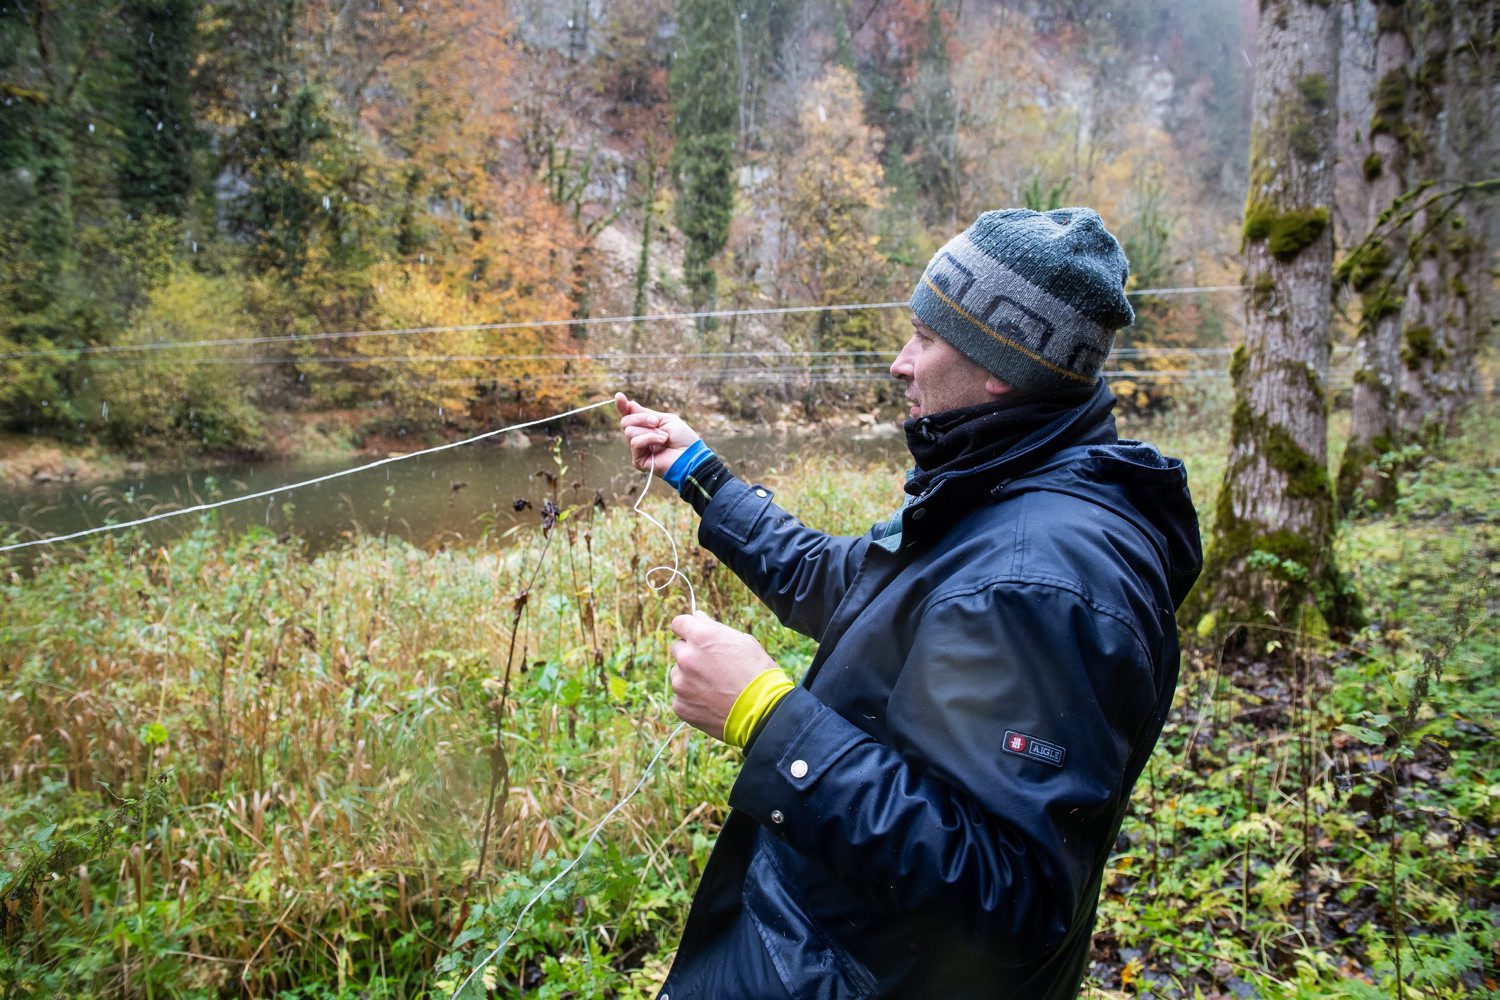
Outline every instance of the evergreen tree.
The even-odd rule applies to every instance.
[[[729,0],[679,0],[677,6],[678,42],[669,79],[676,141],[670,165],[677,194],[674,220],[686,240],[684,275],[694,310],[713,309],[718,279],[711,263],[726,243],[735,200],[734,159],[739,83],[733,60],[725,58],[725,45],[735,37],[737,10]],[[700,323],[705,330],[712,324]]]
[[[34,4],[0,3],[0,84],[4,85],[0,113],[0,160],[7,190],[0,212],[20,224],[13,232],[21,245],[9,249],[28,261],[29,278],[14,289],[20,298],[11,303],[21,312],[38,312],[55,303],[63,293],[62,284],[73,262],[80,175],[92,173],[87,161],[109,129],[108,117],[96,114],[95,87],[100,68],[106,66],[102,42],[113,8],[101,0],[87,0],[61,5],[40,0]]]
[[[136,217],[150,212],[177,217],[184,214],[195,184],[195,171],[203,142],[193,114],[193,72],[198,52],[198,17],[201,0],[130,0],[122,7],[118,48],[122,71],[117,89],[118,119],[121,135],[119,147],[119,191],[125,209]]]

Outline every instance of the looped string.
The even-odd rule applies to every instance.
[[[664,525],[641,508],[641,504],[653,480],[654,466],[648,460],[646,481],[632,508],[633,512],[646,520],[659,529],[667,539],[672,551],[672,565],[657,565],[645,570],[644,581],[651,590],[658,593],[670,586],[672,579],[680,579],[687,588],[689,596],[690,613],[696,613],[696,597],[692,583],[680,569],[680,555],[674,538]],[[653,575],[665,571],[668,577],[661,583],[653,583]]]

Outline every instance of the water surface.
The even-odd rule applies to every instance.
[[[608,504],[631,503],[645,477],[629,467],[627,450],[618,435],[593,434],[542,440],[528,447],[498,446],[493,440],[391,463],[368,471],[199,514],[166,519],[138,528],[155,543],[175,538],[207,518],[231,533],[253,525],[301,537],[317,552],[356,532],[395,535],[423,546],[471,541],[487,530],[503,530],[523,520],[534,521],[543,500],[552,495],[546,474],[557,476],[560,504],[591,503],[598,492]],[[163,511],[269,490],[371,462],[369,456],[279,461],[135,476],[99,484],[42,483],[0,494],[0,529],[21,532],[16,540],[68,533],[111,522],[120,523]],[[713,437],[712,445],[743,477],[766,477],[802,455],[822,455],[889,464],[894,472],[907,460],[903,439],[898,435],[860,437],[843,428]],[[40,546],[6,554],[27,563],[43,550]],[[514,504],[524,498],[533,507],[518,514]]]

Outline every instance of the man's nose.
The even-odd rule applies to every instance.
[[[897,379],[909,379],[912,374],[912,367],[909,355],[911,348],[911,341],[908,341],[890,365],[890,374]]]

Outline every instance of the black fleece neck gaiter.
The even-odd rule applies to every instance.
[[[1102,380],[1093,386],[1061,391],[1017,401],[1003,400],[907,420],[904,426],[908,445],[918,471],[904,486],[910,495],[920,495],[942,474],[976,467],[1013,452],[1019,453],[1034,443],[1048,440],[1051,451],[1080,442],[1102,422],[1107,422],[1115,399]]]

